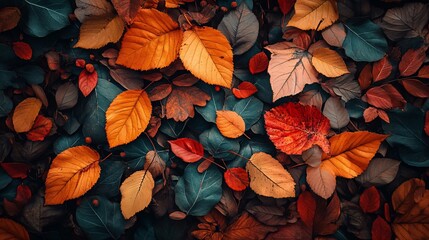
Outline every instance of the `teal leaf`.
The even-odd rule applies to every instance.
[[[253,154],[259,152],[264,152],[269,154],[273,154],[276,152],[274,146],[270,140],[265,136],[258,136],[256,137],[252,137],[252,139],[250,140],[246,140],[241,142],[241,147],[239,153],[239,154],[244,157],[238,157],[238,155],[234,161],[232,161],[228,162],[228,168],[239,167],[245,167],[246,163],[247,163],[247,159],[250,159]]]
[[[365,109],[369,107],[368,103],[362,101],[361,99],[357,98],[355,99],[353,99],[347,102],[346,103],[346,108],[351,118],[359,118],[363,117],[363,113]]]
[[[152,145],[150,141],[145,134],[130,143],[117,148],[125,153],[125,159],[127,162],[128,167],[130,167],[133,171],[142,169],[145,163],[145,158],[148,151],[154,150]]]
[[[76,211],[76,218],[79,225],[85,233],[90,239],[94,239],[98,240],[105,239],[119,239],[125,229],[125,220],[122,215],[119,203],[110,202],[107,198],[100,196],[91,196],[83,199]]]
[[[237,153],[240,149],[240,145],[237,139],[231,139],[223,137],[217,128],[218,127],[213,127],[207,130],[200,134],[199,138],[200,142],[204,147],[204,149],[208,151],[212,156],[216,158],[220,158],[226,161],[232,160],[236,157],[228,151],[232,151]]]
[[[0,169],[0,190],[4,189],[8,185],[12,182],[12,178],[1,168]]]
[[[175,201],[177,206],[188,215],[197,216],[204,216],[220,201],[222,194],[222,175],[215,165],[210,166],[207,170],[202,173],[198,173],[198,163],[190,164],[185,168],[183,176],[179,180],[175,188]]]
[[[257,97],[261,100],[266,103],[272,103],[273,95],[273,91],[270,82],[270,77],[268,73],[264,72],[256,75],[255,74],[252,80],[248,80],[251,82],[255,85],[258,90],[256,94]]]
[[[73,11],[69,0],[24,0],[26,9],[27,11],[26,18],[24,21],[25,26],[24,31],[28,34],[32,36],[40,37],[44,37],[50,33],[61,29],[70,24],[68,16]]]
[[[259,23],[256,17],[246,4],[240,4],[238,8],[226,14],[219,25],[218,28],[226,37],[232,46],[234,55],[239,55],[244,53],[252,47],[256,41],[259,33]]]
[[[207,122],[215,123],[216,121],[216,111],[221,110],[223,109],[225,94],[223,90],[217,91],[216,91],[214,86],[209,85],[201,83],[201,85],[199,82],[199,88],[208,94],[211,98],[204,107],[200,107],[196,106],[195,109]]]
[[[245,123],[246,129],[247,130],[249,130],[252,126],[254,124],[258,121],[262,114],[263,108],[263,103],[258,99],[252,96],[244,99],[238,99],[234,97],[236,96],[230,95],[232,96],[228,96],[225,102],[225,109],[237,112],[243,119]]]
[[[97,182],[95,186],[90,190],[90,194],[99,195],[104,196],[108,198],[114,197],[118,195],[122,177],[125,169],[124,163],[120,161],[110,160],[110,159],[100,163],[101,171],[100,177]]]
[[[8,96],[5,95],[4,92],[0,90],[0,117],[4,117],[8,115],[11,111],[13,108],[13,103]]]
[[[54,153],[58,155],[60,153],[69,148],[76,146],[84,145],[84,138],[81,132],[78,132],[72,135],[63,135],[57,138],[55,142],[53,144],[53,149]]]
[[[390,134],[390,137],[387,138],[387,142],[395,149],[398,151],[401,160],[409,165],[417,167],[429,167],[429,136],[426,135],[423,130],[424,126],[425,114],[419,109],[411,105],[406,105],[406,111],[399,110],[389,111],[388,115],[390,119],[390,123],[383,122],[383,128],[386,134]]]
[[[187,120],[183,122],[177,122],[172,119],[162,119],[161,125],[159,129],[159,131],[165,134],[170,137],[174,138],[178,138],[180,135],[184,130],[187,124]]]
[[[0,89],[5,89],[9,87],[18,88],[19,88],[23,85],[15,81],[17,77],[17,76],[16,72],[10,70],[5,66],[0,64]]]
[[[3,64],[11,66],[12,66],[20,61],[19,60],[15,53],[10,45],[5,45],[7,44],[0,43],[0,65]]]
[[[157,239],[155,235],[154,223],[152,219],[148,217],[144,217],[139,219],[138,226],[135,232],[134,233],[134,239],[143,240],[157,240]]]
[[[33,84],[39,84],[43,83],[45,73],[42,68],[36,65],[33,65],[29,64],[23,66],[16,69],[15,70],[17,74],[17,76],[23,78],[26,82],[26,83],[30,85]]]
[[[376,24],[369,20],[359,21],[361,20],[348,20],[344,25],[347,30],[347,34],[342,46],[345,50],[346,55],[356,61],[360,61],[373,62],[379,60],[385,56],[388,47],[387,42],[380,27]]]

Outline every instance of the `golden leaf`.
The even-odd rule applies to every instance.
[[[45,202],[46,205],[62,204],[67,200],[73,199],[83,195],[94,186],[100,176],[101,169],[99,163],[100,156],[96,151],[86,146],[78,146],[67,149],[56,156],[51,165],[46,179]]]
[[[316,30],[314,29],[322,30],[331,25],[336,21],[339,17],[337,9],[337,4],[335,0],[297,0],[295,4],[295,13],[292,18],[288,23],[288,26],[291,26],[299,28],[303,30]]]
[[[110,148],[115,147],[119,145],[126,144],[134,140],[145,130],[149,123],[152,110],[151,102],[147,94],[144,90],[128,90],[119,94],[112,102],[106,112],[106,133]]]
[[[245,131],[245,123],[242,117],[237,113],[233,111],[221,110],[217,111],[216,112],[217,117],[216,120],[216,124],[221,134],[226,137],[231,138],[237,138],[241,136]]]
[[[39,99],[35,98],[27,98],[18,104],[15,109],[12,117],[12,121],[14,126],[15,132],[19,133],[25,132],[30,131],[38,114],[42,105],[41,101]]]
[[[338,77],[349,72],[345,63],[341,56],[335,51],[328,48],[317,48],[312,54],[312,63],[316,70],[324,75],[328,77]]]
[[[233,70],[233,55],[231,47],[225,36],[219,31],[210,27],[195,27],[190,30],[185,31],[183,41],[180,50],[180,57],[185,68],[198,78],[209,84],[223,86],[231,89]]]
[[[150,172],[146,170],[141,170],[134,173],[126,179],[125,179],[120,188],[120,190],[122,197],[120,205],[123,216],[127,219],[131,218],[133,216],[138,212],[144,210],[149,204],[152,198],[152,190],[154,187],[154,181],[152,176]]]
[[[280,198],[295,197],[295,183],[292,177],[288,171],[284,169],[282,165],[275,159],[270,155],[266,153],[262,152],[257,152],[259,153],[254,153],[247,163],[246,165],[246,169],[249,173],[250,181],[250,186],[252,190],[256,193],[260,195],[269,197]]]
[[[138,12],[131,27],[124,36],[121,49],[116,63],[137,70],[147,70],[166,67],[172,63],[177,58],[183,34],[176,22],[175,22],[166,14],[154,9],[141,9]]]
[[[121,38],[124,28],[124,23],[122,19],[118,16],[109,16],[111,17],[103,16],[88,18],[82,25],[80,29],[79,41],[75,44],[74,48],[96,49],[100,48],[110,43],[116,43]]]

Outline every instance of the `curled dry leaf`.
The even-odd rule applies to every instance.
[[[39,99],[35,98],[27,98],[18,104],[15,109],[12,118],[13,125],[16,132],[19,133],[30,131],[37,117],[42,105],[42,103]]]
[[[223,110],[219,110],[215,112],[217,116],[216,119],[216,124],[221,134],[226,137],[231,138],[237,138],[243,135],[245,131],[245,123],[242,117],[237,113],[233,111]]]

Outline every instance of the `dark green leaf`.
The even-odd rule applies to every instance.
[[[58,137],[55,141],[53,145],[53,149],[54,153],[58,155],[58,154],[67,149],[75,146],[79,146],[84,144],[84,138],[81,132],[79,132],[72,135],[65,135]]]
[[[35,84],[39,84],[43,83],[44,79],[44,74],[45,74],[42,68],[36,65],[30,65],[32,64],[28,65],[25,65],[16,69],[15,70],[18,76],[19,77],[23,78],[26,82],[26,83],[30,85]]]
[[[13,103],[0,89],[0,117],[4,117],[6,116],[12,111],[13,107]]]
[[[199,87],[208,94],[211,98],[204,107],[200,107],[196,106],[195,110],[208,122],[216,123],[216,111],[221,109],[222,111],[224,102],[225,94],[223,90],[217,91],[216,91],[214,86],[209,85],[201,83],[201,85],[199,82]]]
[[[252,96],[244,99],[238,99],[234,97],[236,96],[230,95],[232,96],[228,96],[225,102],[225,109],[237,112],[243,119],[245,123],[246,129],[247,130],[249,130],[252,126],[254,124],[258,121],[262,114],[263,108],[263,103],[258,99]]]
[[[237,139],[231,139],[223,137],[217,128],[218,127],[213,127],[207,130],[200,134],[199,138],[200,142],[204,147],[204,149],[208,151],[212,156],[216,158],[220,158],[226,161],[232,160],[236,157],[228,151],[238,152],[240,149],[240,145]]]
[[[117,196],[119,193],[119,188],[121,184],[121,180],[125,167],[124,163],[120,161],[111,160],[107,160],[100,163],[101,170],[101,174],[95,186],[90,190],[90,194],[99,195],[109,198]]]

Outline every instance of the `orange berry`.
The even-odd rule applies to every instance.
[[[215,91],[219,92],[221,90],[220,86],[215,85],[217,86],[215,86]]]
[[[124,152],[120,152],[120,157],[124,158],[126,155],[126,153]]]
[[[236,8],[238,5],[236,1],[232,1],[231,3],[231,7],[234,8]]]
[[[99,200],[97,199],[93,199],[92,201],[92,205],[96,207],[100,206],[99,205]]]
[[[85,143],[90,144],[92,143],[92,138],[90,137],[85,137]]]
[[[89,73],[93,73],[94,71],[94,66],[91,64],[86,64],[85,69],[86,67],[86,69]]]
[[[223,6],[221,7],[221,11],[225,12],[229,11],[227,10],[229,9]]]
[[[76,67],[84,68],[82,67],[84,67],[86,63],[84,59],[76,59],[75,63]]]

